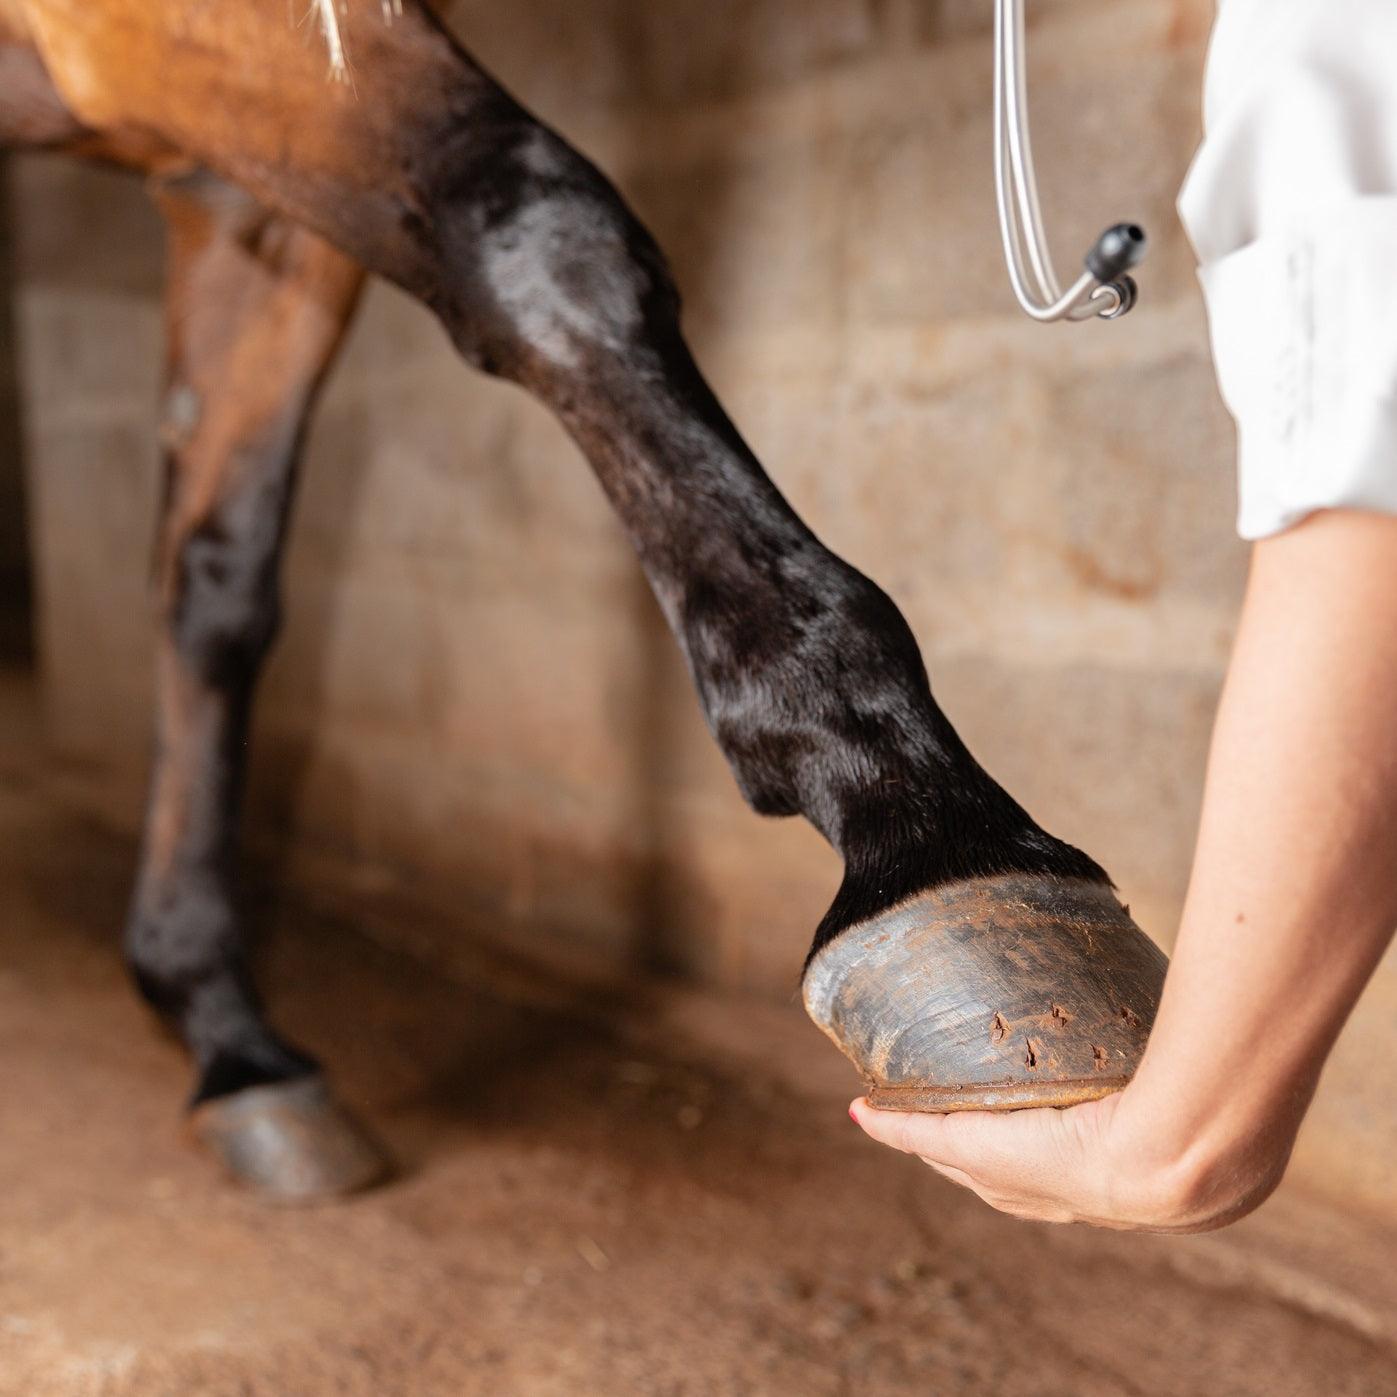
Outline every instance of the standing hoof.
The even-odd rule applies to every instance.
[[[251,1087],[200,1104],[189,1118],[194,1137],[217,1158],[230,1175],[259,1194],[267,1202],[292,1205],[338,1198],[365,1188],[386,1178],[392,1172],[388,1155],[333,1096],[324,1078],[317,1074],[278,1083]]]
[[[803,982],[808,1014],[864,1075],[871,1104],[886,1109],[939,1112],[1070,1106],[1106,1096],[1126,1085],[1140,1061],[1159,1001],[1168,959],[1138,928],[1105,884],[1026,875],[1005,875],[950,884],[924,893],[843,933],[814,956]]]

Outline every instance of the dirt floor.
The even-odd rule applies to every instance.
[[[796,1009],[747,1004],[653,983],[591,990],[513,965],[463,939],[461,953],[428,965],[323,912],[282,902],[266,907],[276,1017],[334,1066],[339,1084],[391,1142],[405,1169],[399,1182],[346,1204],[296,1212],[268,1210],[225,1184],[177,1131],[187,1067],[127,991],[114,947],[131,866],[129,845],[65,810],[12,734],[0,767],[0,1389],[5,1397],[303,1397],[464,1397],[468,1394],[1135,1394],[1226,1397],[1230,1394],[1397,1394],[1397,1305],[1390,1294],[1397,1235],[1287,1188],[1253,1220],[1210,1238],[1142,1238],[1024,1225],[997,1216],[915,1163],[866,1143],[844,1116],[852,1076]]]

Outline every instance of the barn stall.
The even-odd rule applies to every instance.
[[[277,1213],[232,1189],[178,1134],[187,1065],[128,991],[118,953],[151,750],[150,558],[159,493],[162,230],[138,181],[50,157],[22,156],[5,168],[0,450],[7,637],[0,1139],[0,1390],[27,1394],[592,1392],[1378,1392],[1391,1390],[1397,1317],[1382,1280],[1393,1250],[1394,973],[1390,957],[1343,1034],[1280,1193],[1252,1218],[1216,1236],[1141,1239],[1016,1223],[860,1137],[842,1113],[858,1082],[794,1002],[800,959],[838,881],[838,860],[808,826],[753,816],[704,728],[684,668],[623,535],[568,437],[523,393],[463,370],[428,313],[395,289],[373,284],[313,426],[285,575],[285,625],[258,700],[246,837],[266,993],[399,1161],[396,1181],[337,1206]],[[516,94],[600,163],[669,252],[698,358],[775,479],[819,534],[897,598],[922,645],[940,701],[974,751],[1043,824],[1101,859],[1147,932],[1169,946],[1187,879],[1206,745],[1246,563],[1232,530],[1232,430],[1212,382],[1202,307],[1172,201],[1198,135],[1198,80],[1211,8],[1194,0],[1055,0],[1031,15],[1039,160],[1063,247],[1085,246],[1126,195],[1153,235],[1142,308],[1121,324],[1058,335],[1016,317],[992,233],[988,5],[899,1],[529,4],[455,6],[452,26]],[[1112,62],[1083,61],[1107,35]]]

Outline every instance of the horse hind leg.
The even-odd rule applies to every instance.
[[[383,1158],[335,1102],[313,1060],[270,1028],[252,983],[236,893],[236,838],[250,707],[259,668],[277,629],[279,561],[303,430],[313,399],[351,316],[363,275],[357,265],[312,234],[265,212],[244,194],[207,175],[155,185],[169,240],[167,384],[162,432],[168,485],[158,542],[157,745],[139,872],[125,935],[125,954],[140,990],[187,1044],[199,1073],[193,1096],[195,1132],[234,1173],[269,1196],[288,1199],[339,1193],[366,1183],[382,1173]]]

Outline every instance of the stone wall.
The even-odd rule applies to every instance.
[[[7,161],[0,155],[0,658],[28,657],[30,650],[32,599],[30,589],[20,411],[21,404],[13,307],[15,293]]]
[[[1065,264],[1109,221],[1138,217],[1152,234],[1141,309],[1119,325],[1044,329],[1014,308],[1000,262],[990,173],[989,0],[527,0],[508,6],[473,0],[456,8],[456,29],[509,86],[607,168],[671,254],[698,357],[778,483],[822,536],[894,594],[922,642],[940,701],[984,763],[1051,829],[1088,849],[1110,869],[1143,925],[1167,945],[1184,891],[1208,736],[1246,560],[1233,532],[1232,433],[1211,379],[1202,309],[1172,200],[1196,140],[1207,0],[1036,0],[1030,7],[1035,131],[1050,228]],[[449,926],[606,962],[656,962],[724,985],[788,996],[810,932],[838,881],[838,864],[810,829],[748,813],[702,725],[684,673],[639,572],[575,449],[521,392],[464,371],[425,311],[381,285],[373,289],[315,427],[287,573],[288,619],[259,710],[251,820],[254,840],[286,874],[416,903]],[[146,573],[157,484],[152,421],[159,366],[159,229],[138,188],[118,177],[35,160],[18,171],[20,297],[50,733],[71,774],[118,819],[137,818],[148,729]],[[1301,1156],[1379,1198],[1380,1101],[1393,1099],[1391,972],[1345,1038]],[[1333,1147],[1367,1129],[1368,1153]]]

